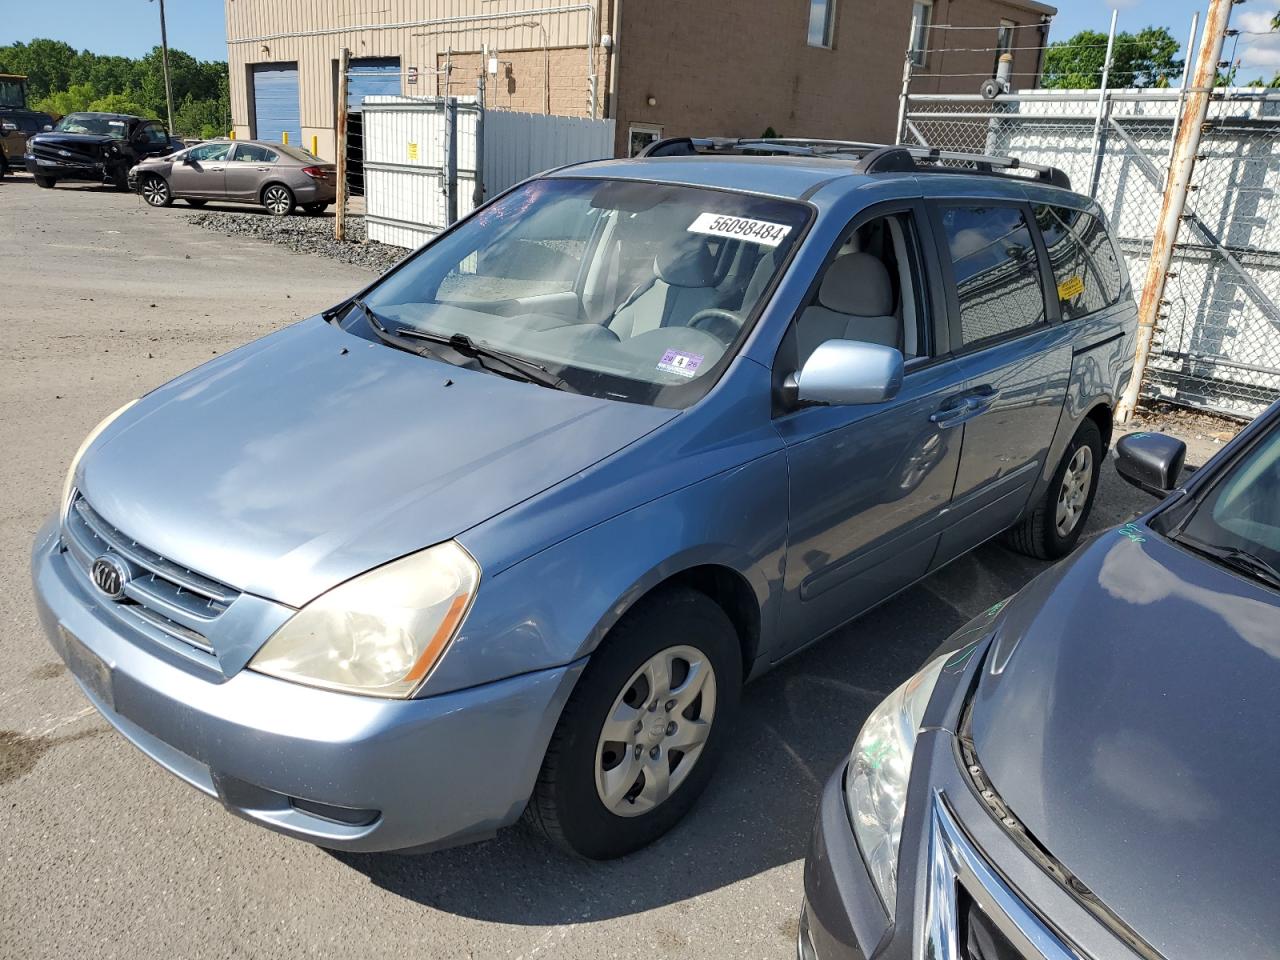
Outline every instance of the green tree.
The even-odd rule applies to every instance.
[[[1182,73],[1184,61],[1178,55],[1181,47],[1166,27],[1148,27],[1136,34],[1126,32],[1118,33],[1115,40],[1112,66],[1108,80],[1108,86],[1146,88],[1167,86]],[[1045,53],[1041,84],[1045,88],[1095,89],[1100,85],[1106,54],[1107,34],[1086,29],[1067,40],[1052,43]]]

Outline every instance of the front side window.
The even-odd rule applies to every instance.
[[[941,209],[941,220],[953,267],[959,303],[961,344],[969,347],[1029,329],[1046,322],[1046,312],[1038,261],[1031,232],[1020,208],[1011,206],[948,206]]]
[[[72,113],[62,118],[53,129],[59,132],[105,136],[121,139],[125,139],[127,135],[127,124],[124,119],[84,113]]]
[[[928,48],[928,36],[931,25],[933,9],[932,0],[916,0],[913,6],[914,29],[912,34],[910,54],[912,63],[917,66],[922,66],[926,64]]]
[[[1049,205],[1035,207],[1035,215],[1047,248],[1063,320],[1078,319],[1106,308],[1118,301],[1122,285],[1122,273],[1118,258],[1104,227],[1097,218],[1077,210]]]
[[[833,34],[835,7],[836,0],[810,0],[809,22],[808,29],[808,42],[810,46],[829,48],[833,46]]]
[[[709,389],[745,337],[748,326],[809,220],[809,207],[799,203],[707,189],[630,181],[552,178],[527,183],[484,208],[419,253],[364,297],[370,316],[385,331],[449,338],[457,335],[536,363],[562,379],[569,389],[600,397],[665,406],[684,406]],[[459,360],[445,345],[435,352],[448,363]]]
[[[186,155],[187,159],[197,162],[208,162],[225,161],[228,157],[232,147],[232,143],[210,143],[191,148]]]
[[[150,143],[157,144],[167,144],[169,139],[166,131],[161,127],[156,124],[144,124],[139,133],[141,138]]]

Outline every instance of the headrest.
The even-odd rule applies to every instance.
[[[846,254],[835,259],[826,272],[818,294],[819,303],[826,308],[843,314],[866,317],[891,315],[895,307],[890,273],[881,260],[871,255],[859,252]]]
[[[658,277],[671,286],[700,288],[714,285],[716,269],[715,260],[706,242],[701,239],[692,239],[687,242],[664,248],[655,258],[654,268]]]

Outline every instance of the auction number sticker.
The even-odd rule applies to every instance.
[[[688,232],[734,239],[740,239],[775,248],[785,239],[792,229],[789,225],[748,218],[724,215],[703,211],[688,228]]]

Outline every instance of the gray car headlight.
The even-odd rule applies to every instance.
[[[248,666],[255,671],[304,684],[358,694],[397,698],[408,697],[421,686],[445,653],[468,612],[480,578],[480,567],[459,544],[449,541],[394,561],[339,585],[304,606],[269,638]]]
[[[891,918],[896,906],[898,856],[910,771],[917,735],[924,712],[947,657],[936,659],[910,678],[874,709],[865,722],[855,742],[845,776],[845,795],[852,827],[870,875]]]

